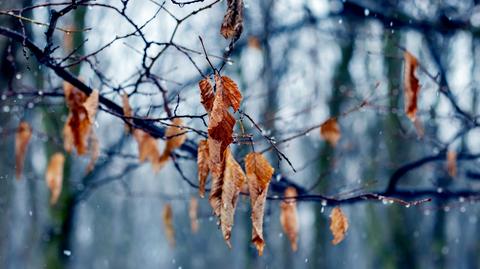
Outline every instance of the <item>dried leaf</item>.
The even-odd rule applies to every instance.
[[[97,160],[100,155],[100,148],[99,141],[95,133],[95,132],[92,131],[90,138],[90,153],[91,157],[86,169],[87,173],[91,172],[93,169]]]
[[[186,132],[182,127],[183,123],[180,118],[175,118],[172,122],[171,126],[168,127],[165,133],[166,140],[166,145],[162,154],[155,164],[155,167],[158,167],[158,170],[166,164],[169,159],[172,152],[176,149],[180,147],[185,142],[187,137]]]
[[[321,125],[320,130],[321,135],[323,139],[327,140],[332,146],[336,146],[341,136],[341,134],[339,126],[335,118],[330,118]]]
[[[415,74],[416,69],[418,66],[418,62],[416,58],[411,54],[407,51],[405,51],[404,56],[405,63],[404,74],[404,92],[405,112],[407,116],[411,121],[415,120],[417,109],[417,101],[420,88],[419,81]]]
[[[77,89],[70,84],[66,82],[64,84],[64,92],[67,105],[70,111],[67,121],[64,128],[64,145],[66,152],[71,152],[72,144],[76,147],[78,155],[82,155],[86,153],[88,148],[88,139],[89,139],[96,112],[98,107],[99,95],[98,90],[94,90],[88,97],[81,91]]]
[[[23,170],[25,157],[27,150],[28,144],[30,140],[32,133],[31,128],[27,122],[23,121],[19,125],[16,132],[15,141],[15,149],[16,171],[16,177],[18,181],[21,177],[21,175]]]
[[[173,223],[173,213],[172,208],[170,204],[166,204],[164,207],[163,212],[163,218],[165,233],[171,247],[175,247],[175,233]]]
[[[233,128],[235,124],[235,119],[228,110],[231,106],[235,111],[239,109],[239,105],[242,98],[237,86],[232,80],[227,77],[222,77],[217,73],[215,75],[216,91],[209,122],[208,133],[208,138],[209,164],[212,177],[212,189],[209,196],[209,201],[213,209],[216,216],[220,216],[222,187],[223,183],[223,175],[225,164],[225,151],[229,145],[233,142]]]
[[[198,167],[199,189],[199,195],[203,198],[205,194],[205,187],[207,178],[210,170],[209,167],[209,157],[208,144],[207,140],[201,140],[198,145],[197,162]]]
[[[273,168],[261,153],[249,153],[245,158],[245,162],[246,176],[248,180],[252,211],[252,241],[255,245],[258,251],[260,256],[263,254],[264,245],[265,245],[263,237],[263,220],[265,203],[268,190],[268,186],[274,172]]]
[[[234,215],[238,198],[242,184],[246,181],[246,177],[240,165],[236,161],[231,153],[230,149],[227,149],[225,154],[226,154],[224,177],[222,188],[222,194],[221,198],[222,202],[220,221],[222,233],[227,244],[231,249],[230,237],[231,239],[231,232],[234,221]]]
[[[46,173],[46,177],[45,175],[47,185],[50,190],[51,194],[50,203],[52,205],[56,204],[61,193],[63,181],[63,170],[65,159],[64,155],[61,153],[56,153],[51,157]]]
[[[227,39],[232,38],[236,41],[240,36],[243,29],[243,0],[227,0],[227,10],[224,17],[221,27],[221,33],[223,37]]]
[[[296,204],[296,199],[285,199],[281,203],[280,221],[282,226],[283,230],[288,237],[290,241],[292,250],[297,252],[297,241],[299,226],[298,222],[298,218]],[[292,197],[296,197],[297,193],[296,189],[292,187],[288,187],[285,191],[284,196],[287,198]]]
[[[347,218],[339,207],[335,207],[331,212],[330,217],[330,229],[334,238],[332,241],[333,244],[336,245],[340,243],[343,240],[348,229],[348,220]]]
[[[261,47],[261,43],[258,37],[254,36],[250,36],[248,39],[248,46],[252,48],[259,49],[260,51]]]
[[[457,155],[456,151],[452,150],[449,150],[447,153],[447,168],[448,174],[452,177],[456,177],[457,173]]]
[[[156,139],[149,134],[140,129],[136,129],[133,131],[133,135],[138,144],[139,158],[139,162],[143,162],[147,160],[151,162],[154,171],[156,172],[159,170],[158,163],[160,155],[158,148]]]
[[[206,79],[202,79],[199,83],[199,85],[201,96],[201,102],[207,112],[210,113],[213,107],[214,98],[215,98],[212,85],[211,84],[208,78],[204,78]]]
[[[129,99],[127,94],[123,94],[122,96],[122,100],[123,110],[124,117],[132,117],[133,115],[133,111],[129,103]],[[130,119],[125,119],[125,130],[127,133],[131,133],[133,130],[132,126],[131,121]]]
[[[189,212],[189,216],[191,224],[191,227],[192,233],[197,233],[199,229],[198,216],[198,200],[194,197],[192,196],[190,200]]]

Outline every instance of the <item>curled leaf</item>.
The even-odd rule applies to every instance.
[[[207,112],[210,113],[213,107],[214,97],[215,99],[214,95],[213,88],[208,78],[204,78],[199,82],[199,86],[201,95],[201,102]]]
[[[343,240],[348,229],[348,220],[347,218],[339,207],[335,207],[331,212],[330,217],[330,229],[334,238],[332,241],[333,244],[336,245],[340,243]]]
[[[157,165],[160,157],[160,154],[158,148],[156,139],[149,134],[140,129],[136,129],[133,131],[133,135],[138,144],[139,158],[139,162],[143,162],[147,160],[151,162],[154,171],[156,172],[161,168]]]
[[[447,168],[448,174],[452,177],[456,177],[457,173],[457,155],[456,151],[452,150],[449,150],[447,153]]]
[[[165,133],[166,140],[166,145],[162,154],[155,164],[155,167],[158,167],[158,170],[166,164],[169,159],[171,154],[174,150],[178,148],[185,142],[187,137],[186,132],[182,127],[183,123],[180,118],[175,118],[172,122],[171,126],[168,127]]]
[[[129,103],[129,99],[127,94],[123,94],[122,97],[122,105],[124,117],[131,117],[133,116],[133,112],[131,107]],[[131,133],[133,128],[132,127],[131,120],[129,119],[125,119],[125,130],[127,133]]]
[[[198,200],[194,197],[192,196],[190,200],[189,211],[189,215],[191,226],[192,233],[197,233],[199,229],[198,216]]]
[[[16,132],[15,141],[15,149],[16,171],[16,177],[18,181],[21,177],[21,175],[23,170],[25,157],[27,150],[28,144],[30,140],[32,133],[31,128],[27,122],[23,121],[19,125]]]
[[[240,165],[236,162],[229,148],[226,151],[226,161],[225,165],[224,178],[222,188],[222,194],[221,199],[222,203],[220,219],[222,233],[227,244],[231,249],[230,237],[231,239],[231,232],[234,221],[234,215],[238,198],[242,184],[246,181],[246,177]]]
[[[339,126],[335,118],[330,118],[321,125],[320,130],[321,135],[323,139],[327,140],[332,146],[336,146],[341,136],[341,134]]]
[[[404,72],[404,92],[405,112],[408,118],[412,121],[414,121],[416,117],[417,107],[417,101],[420,88],[419,81],[416,76],[415,72],[418,66],[418,62],[416,58],[411,54],[407,51],[405,51],[404,56],[405,63]]]
[[[249,153],[245,158],[245,162],[246,176],[248,180],[252,211],[252,240],[258,251],[260,256],[262,255],[265,243],[263,237],[263,224],[264,210],[268,188],[272,176],[275,171],[261,153]]]
[[[285,199],[281,203],[280,221],[284,232],[285,232],[288,237],[290,241],[292,250],[296,252],[298,247],[297,244],[298,231],[299,229],[298,218],[296,204],[296,199],[287,199],[290,197],[296,197],[297,193],[296,189],[292,187],[288,187],[285,191],[284,195]]]
[[[99,141],[95,133],[95,132],[92,131],[92,133],[90,137],[90,160],[87,166],[87,170],[86,168],[87,173],[91,172],[93,169],[97,160],[100,155],[100,148]]]
[[[163,209],[163,218],[165,233],[171,247],[175,247],[175,233],[173,223],[173,213],[172,208],[170,204],[166,204]]]
[[[63,169],[65,158],[62,153],[55,153],[51,158],[47,168],[46,174],[45,176],[47,185],[50,190],[51,194],[50,203],[52,205],[56,204],[61,193],[63,181]]]
[[[198,145],[197,160],[198,169],[199,187],[199,195],[203,198],[205,194],[205,187],[207,178],[210,170],[209,167],[209,157],[208,144],[207,140],[201,140]]]
[[[86,153],[88,148],[88,141],[94,121],[95,115],[97,111],[99,99],[99,94],[98,90],[93,90],[89,96],[74,87],[65,81],[64,86],[64,91],[66,102],[70,112],[65,125],[63,133],[64,133],[64,146],[66,151],[69,152],[74,144],[79,155],[82,155]]]
[[[235,40],[239,38],[242,32],[243,28],[243,0],[227,0],[227,10],[224,17],[221,27],[221,32],[222,36],[227,39],[232,38]]]

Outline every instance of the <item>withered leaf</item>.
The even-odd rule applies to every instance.
[[[163,209],[163,218],[165,234],[169,243],[171,247],[175,247],[175,232],[173,222],[173,212],[172,208],[170,204],[166,204]]]
[[[100,148],[99,141],[94,131],[93,133],[93,130],[90,136],[90,145],[89,143],[90,149],[90,160],[87,166],[87,170],[86,168],[87,173],[91,172],[93,169],[97,160],[100,155]]]
[[[191,224],[191,227],[192,233],[197,233],[199,229],[198,216],[198,201],[193,195],[190,200],[189,211],[189,216]]]
[[[456,177],[457,173],[457,155],[456,151],[452,150],[448,150],[447,155],[447,168],[448,174],[452,177]]]
[[[139,158],[139,162],[143,162],[147,160],[151,162],[153,169],[156,173],[160,168],[158,164],[160,158],[160,154],[158,148],[156,139],[149,134],[144,131],[140,129],[136,129],[133,131],[133,135],[138,144]]]
[[[332,241],[333,244],[336,245],[340,243],[343,240],[348,229],[348,220],[347,218],[339,207],[335,207],[331,212],[330,217],[330,229],[334,238]]]
[[[169,159],[171,154],[174,150],[178,148],[185,142],[187,137],[186,135],[186,131],[182,128],[183,124],[182,120],[179,118],[175,118],[172,122],[171,126],[168,127],[165,133],[166,140],[166,145],[162,154],[158,160],[156,166],[159,169],[164,166]]]
[[[215,99],[214,95],[213,88],[208,78],[204,78],[199,82],[199,86],[201,95],[201,102],[207,112],[210,113],[213,107],[214,97]]]
[[[198,167],[199,189],[199,195],[203,198],[205,194],[205,187],[207,178],[210,170],[209,169],[209,157],[208,144],[207,140],[202,140],[198,143],[197,162]]]
[[[27,122],[23,121],[19,125],[16,132],[15,141],[15,149],[16,171],[16,177],[18,181],[21,177],[21,175],[23,170],[25,157],[27,150],[28,144],[30,140],[32,133],[31,128]]]
[[[243,0],[227,0],[227,10],[224,17],[221,27],[221,33],[223,37],[227,39],[232,38],[236,41],[240,36],[243,29]]]
[[[264,210],[269,183],[274,172],[274,170],[262,154],[258,153],[249,153],[245,158],[245,162],[246,176],[248,181],[252,212],[252,240],[258,251],[260,256],[262,255],[265,243],[263,237],[263,224]]]
[[[336,146],[341,136],[341,134],[339,126],[335,118],[330,118],[321,125],[320,130],[321,135],[323,139],[327,140],[332,146]]]
[[[123,112],[124,116],[128,118],[133,116],[133,111],[129,103],[129,99],[127,94],[123,94],[122,97],[122,104]],[[125,119],[125,130],[127,133],[131,133],[132,131],[132,127],[131,120],[129,119]]]
[[[209,165],[212,177],[212,181],[211,188],[209,196],[209,202],[213,210],[214,214],[218,217],[220,217],[221,207],[221,200],[223,181],[223,174],[225,165],[223,156],[225,151],[224,150],[222,154],[221,143],[223,142],[209,138],[207,139],[209,154]]]
[[[287,199],[290,197],[296,197],[297,193],[296,189],[292,187],[289,187],[285,190],[284,195],[286,199],[281,202],[280,220],[283,230],[289,238],[291,245],[292,251],[297,251],[298,246],[297,245],[298,230],[299,230],[298,218],[296,204],[296,199]]]
[[[49,163],[47,169],[45,177],[47,185],[50,190],[51,194],[50,203],[52,205],[56,204],[61,193],[63,181],[63,171],[65,159],[64,155],[61,153],[55,153],[51,158]]]
[[[86,153],[88,148],[88,140],[91,132],[92,124],[94,123],[94,119],[98,106],[99,94],[98,90],[93,90],[89,96],[74,87],[65,81],[64,86],[64,91],[66,102],[70,112],[64,127],[64,146],[67,153],[72,149],[72,144],[76,147],[78,155],[82,155]]]
[[[405,62],[404,73],[404,92],[405,112],[408,118],[412,121],[414,121],[416,117],[417,107],[417,101],[420,88],[419,81],[416,76],[415,72],[418,66],[418,62],[416,58],[412,54],[405,50],[404,57]]]
[[[230,149],[227,149],[225,154],[226,154],[224,177],[222,189],[222,195],[221,197],[222,203],[220,219],[221,229],[225,240],[228,246],[231,248],[230,237],[231,239],[231,232],[234,221],[234,215],[238,198],[242,184],[246,181],[246,177],[240,165],[236,161],[231,153]]]

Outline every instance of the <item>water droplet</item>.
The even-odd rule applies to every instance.
[[[305,258],[305,263],[308,263],[309,262],[308,258]]]
[[[341,20],[340,18],[338,21],[339,24],[342,24],[343,22],[342,18]]]
[[[322,207],[328,206],[327,205],[327,200],[322,200],[321,203]]]
[[[7,113],[10,112],[10,107],[8,106],[4,106],[3,108],[3,112]]]
[[[30,217],[31,215],[32,217],[33,213],[30,209],[29,214]]]
[[[15,77],[18,81],[19,80],[22,78],[22,75],[19,73],[17,73]]]
[[[369,9],[365,9],[364,11],[364,15],[367,16],[369,16],[370,12]]]
[[[71,254],[72,254],[70,250],[63,250],[63,254],[66,256],[71,256]]]
[[[439,187],[437,189],[437,193],[443,193],[443,188]]]

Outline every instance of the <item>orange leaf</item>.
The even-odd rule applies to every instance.
[[[213,107],[214,97],[215,99],[214,95],[213,88],[209,80],[210,79],[204,78],[206,79],[202,79],[199,83],[199,85],[201,96],[201,102],[207,112],[210,113]]]
[[[250,36],[248,39],[248,46],[252,48],[259,49],[260,51],[261,47],[261,44],[259,39],[257,38],[259,37],[254,36]]]
[[[154,171],[156,172],[161,168],[157,165],[160,157],[160,154],[158,148],[156,139],[149,134],[140,129],[136,129],[133,131],[133,135],[138,144],[139,158],[139,162],[143,162],[147,160],[151,162]]]
[[[224,238],[228,246],[231,248],[230,237],[231,239],[231,231],[234,221],[234,215],[239,194],[242,186],[246,179],[245,175],[240,165],[236,162],[230,150],[231,149],[227,149],[225,155],[226,153],[226,161],[225,165],[224,178],[222,188],[222,193],[221,200],[222,202],[220,219],[221,227]]]
[[[133,112],[131,107],[130,107],[128,95],[127,94],[123,94],[122,97],[122,102],[124,117],[131,117],[133,116]],[[125,130],[127,133],[131,133],[132,131],[131,119],[125,119],[126,123],[125,124]]]
[[[191,229],[193,233],[197,233],[199,229],[198,218],[198,201],[193,195],[190,200],[189,212],[189,216],[191,224]]]
[[[91,131],[91,129],[98,106],[99,95],[98,90],[94,90],[88,97],[81,91],[77,89],[70,84],[66,82],[64,84],[64,92],[67,105],[70,111],[67,121],[64,128],[64,146],[66,151],[70,152],[73,144],[75,146],[79,155],[84,155],[87,151],[88,145],[88,141]]]
[[[330,215],[330,229],[334,237],[332,241],[333,244],[336,245],[340,243],[343,240],[348,229],[348,220],[347,218],[339,207],[334,207]]]
[[[263,237],[263,222],[264,210],[268,188],[269,183],[274,172],[274,170],[261,153],[249,153],[245,158],[245,162],[246,176],[248,180],[252,211],[252,241],[255,245],[258,251],[260,256],[263,254],[264,245],[265,245]]]
[[[90,138],[90,153],[91,155],[90,160],[87,166],[87,173],[91,172],[93,169],[97,160],[100,155],[100,147],[98,139],[95,133],[95,132],[92,131]]]
[[[32,131],[28,123],[24,121],[22,121],[19,125],[16,132],[15,141],[15,149],[16,171],[16,177],[18,181],[21,177],[21,175],[23,170],[25,157],[27,150],[28,144],[30,140],[32,133]]]
[[[321,135],[323,139],[327,140],[332,146],[336,146],[341,136],[341,134],[339,126],[335,118],[330,118],[321,125],[320,130]]]
[[[238,39],[242,33],[243,27],[243,0],[227,0],[227,10],[224,17],[221,27],[221,33],[223,37],[227,39],[229,38]]]
[[[281,203],[280,221],[284,232],[286,233],[291,243],[291,247],[293,251],[297,251],[297,241],[299,226],[298,222],[298,218],[296,204],[296,199],[285,199]],[[285,191],[284,196],[287,198],[292,197],[296,197],[297,193],[296,189],[292,187],[288,187]]]
[[[170,204],[166,204],[163,209],[163,218],[165,233],[171,247],[175,247],[175,233],[173,223],[173,213],[172,208]]]
[[[411,54],[407,51],[405,51],[404,56],[405,63],[404,74],[404,92],[405,112],[408,117],[411,121],[415,120],[417,109],[417,101],[420,88],[419,81],[415,74],[416,69],[418,66],[418,62],[416,58]]]
[[[210,170],[209,169],[209,159],[208,144],[207,140],[201,140],[198,145],[197,162],[198,167],[199,189],[199,195],[203,198],[205,194],[205,186],[208,175]]]
[[[449,150],[447,153],[447,168],[448,174],[452,177],[456,177],[457,173],[457,155],[456,151],[452,150]]]
[[[52,205],[56,204],[61,193],[63,181],[63,169],[65,158],[62,153],[56,153],[51,157],[46,173],[46,177],[45,175],[47,185],[51,192],[50,204]]]
[[[174,150],[178,148],[185,142],[187,137],[186,132],[182,127],[183,123],[180,118],[175,118],[172,122],[171,126],[168,127],[165,133],[166,140],[167,139],[165,148],[162,154],[158,160],[155,165],[159,169],[164,166],[169,159],[171,154]]]

